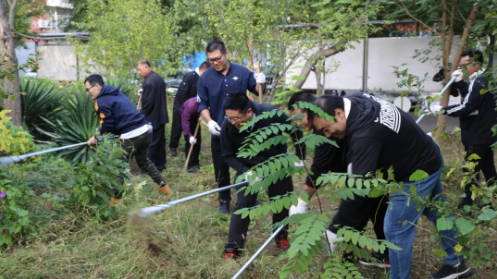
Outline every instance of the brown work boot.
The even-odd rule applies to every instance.
[[[122,200],[114,197],[112,198],[111,199],[109,203],[110,207],[115,207],[122,204],[123,203]]]
[[[161,186],[159,188],[158,192],[161,194],[166,195],[170,195],[171,193],[171,191],[168,185],[166,184],[161,184]]]

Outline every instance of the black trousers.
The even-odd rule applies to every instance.
[[[135,138],[122,140],[121,145],[125,152],[124,156],[120,159],[128,163],[130,159],[134,157],[140,169],[144,171],[159,185],[165,181],[164,179],[156,167],[148,157],[147,152],[149,148],[149,144],[151,143],[151,134],[145,133]],[[115,190],[116,198],[121,198],[121,193]],[[119,180],[121,184],[124,183],[124,179],[120,175]]]
[[[230,185],[230,181],[229,166],[222,158],[221,146],[221,142],[220,138],[216,138],[212,137],[211,140],[211,148],[212,156],[214,167],[215,175],[215,179],[218,184],[218,187],[222,187],[225,186]],[[230,190],[227,190],[219,192],[219,201],[230,201],[231,199]]]
[[[169,149],[170,148],[178,148],[181,135],[182,135],[182,131],[181,116],[179,112],[179,109],[173,108],[173,119],[171,128]],[[195,130],[192,130],[192,134],[193,132]]]
[[[148,151],[148,156],[150,160],[154,163],[157,169],[161,172],[166,168],[166,152],[165,148],[166,144],[165,131],[165,125],[161,125],[158,127],[154,127],[152,135],[152,140],[149,146]]]
[[[336,234],[340,227],[348,226],[362,232],[370,219],[373,223],[375,233],[378,239],[386,239],[384,231],[384,220],[386,212],[388,208],[388,197],[384,196],[375,198],[365,197],[354,195],[354,200],[346,199],[348,200],[342,200],[339,206],[338,211],[334,217],[329,227],[329,230]],[[388,249],[386,249],[384,253],[388,253]]]
[[[492,180],[494,183],[497,176],[494,161],[494,153],[491,147],[486,145],[475,145],[471,146],[465,146],[466,156],[466,161],[471,154],[476,154],[480,159],[471,161],[477,163],[475,167],[474,172],[476,173],[481,171],[485,177],[486,181]],[[466,197],[463,198],[461,204],[462,206],[467,205],[472,205],[474,201],[470,198],[472,194],[471,187],[474,183],[469,183],[465,185],[465,191]],[[479,181],[479,174],[476,174],[475,179]],[[465,169],[466,173],[470,170]]]
[[[196,137],[196,141],[197,141],[193,148],[189,163],[188,164],[188,168],[190,168],[194,167],[200,163],[199,158],[201,147],[201,128],[199,127]],[[189,151],[191,146],[189,140],[189,136],[184,135],[185,143],[185,158],[187,158]],[[198,119],[194,120],[193,118],[190,122],[190,131],[194,134],[198,121]]]
[[[245,191],[239,191],[237,194],[237,199],[235,207],[233,211],[230,223],[228,238],[228,242],[225,246],[225,249],[235,249],[243,248],[248,229],[250,223],[250,219],[248,216],[242,219],[240,214],[234,214],[237,210],[255,206],[257,198],[257,194],[250,194],[245,197]],[[284,179],[279,181],[275,184],[270,185],[268,188],[268,194],[270,198],[286,194],[293,191],[293,183],[291,177],[285,177]],[[273,225],[283,220],[288,216],[289,210],[284,207],[280,213],[274,214],[273,212],[272,221]],[[279,234],[276,238],[276,240],[282,238],[287,238],[288,234],[288,224]],[[238,190],[243,187],[241,186],[236,188]],[[276,229],[278,228],[273,228],[273,233]]]

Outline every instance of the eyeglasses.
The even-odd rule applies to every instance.
[[[90,89],[96,86],[97,84],[94,85],[88,88],[86,88],[86,92],[88,93]]]
[[[241,117],[231,117],[225,116],[225,117],[229,122],[234,123],[232,122],[238,123],[242,118],[246,116],[247,112],[246,110],[242,115]]]
[[[224,53],[220,56],[215,58],[209,59],[208,60],[211,64],[216,63],[216,64],[220,62],[222,58],[225,54]]]

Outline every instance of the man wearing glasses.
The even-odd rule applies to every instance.
[[[98,136],[108,133],[119,135],[122,142],[121,146],[126,152],[122,160],[128,161],[131,157],[135,158],[137,163],[141,170],[145,171],[159,186],[159,193],[168,195],[172,192],[162,176],[153,163],[147,156],[147,151],[151,142],[151,135],[148,131],[146,120],[144,115],[140,113],[126,95],[125,95],[116,88],[111,86],[105,86],[102,76],[95,74],[86,78],[84,83],[87,93],[95,102],[94,108],[100,120],[100,129],[97,133]],[[111,201],[111,205],[115,204],[121,197],[121,193],[115,190],[115,196]],[[97,144],[97,137],[93,136],[88,141],[88,145],[92,146]],[[119,179],[120,183],[124,182],[122,175]]]
[[[257,84],[264,84],[266,80],[264,73],[254,74],[247,68],[231,62],[227,59],[229,54],[224,43],[221,41],[215,40],[208,43],[206,50],[207,58],[211,65],[199,79],[197,86],[197,94],[198,110],[202,117],[207,121],[209,130],[212,133],[211,148],[216,181],[219,187],[230,185],[229,167],[223,160],[221,156],[220,125],[223,122],[225,114],[223,107],[224,100],[228,94],[236,92],[245,92],[248,90],[257,95]],[[229,213],[230,202],[231,198],[229,190],[219,192],[219,197],[220,205],[218,209],[220,213],[226,214]]]
[[[486,180],[494,182],[497,176],[494,163],[494,153],[491,146],[497,139],[492,132],[492,128],[497,122],[496,102],[492,93],[488,91],[488,78],[484,74],[484,70],[482,66],[484,60],[482,52],[477,50],[468,49],[463,52],[459,63],[460,68],[452,73],[452,77],[456,77],[455,82],[452,86],[457,88],[461,95],[462,104],[443,107],[436,107],[432,111],[442,110],[443,113],[451,116],[460,118],[461,137],[466,153],[466,160],[470,160],[476,163],[474,173],[483,172]],[[471,187],[479,185],[473,181],[465,185],[465,196],[460,203],[459,207],[469,206],[473,204]],[[468,81],[462,80],[467,77]],[[471,156],[476,153],[477,157]],[[479,178],[478,174],[475,179]]]
[[[250,169],[258,164],[265,162],[270,158],[287,152],[287,144],[285,143],[271,146],[271,148],[263,150],[253,157],[249,158],[243,158],[237,157],[237,153],[244,142],[250,135],[260,129],[269,127],[274,123],[288,124],[289,117],[284,114],[276,115],[258,121],[252,125],[246,130],[240,132],[240,128],[246,123],[265,112],[277,110],[277,107],[269,104],[260,104],[250,101],[245,93],[233,93],[227,96],[224,103],[224,108],[226,115],[226,121],[223,122],[221,131],[222,157],[228,165],[236,170],[236,176],[245,175],[246,179],[251,175]],[[231,219],[228,237],[228,242],[225,246],[225,260],[234,259],[239,255],[239,250],[243,248],[250,222],[250,217],[241,218],[241,215],[233,213]],[[269,198],[285,195],[293,191],[293,184],[291,176],[287,176],[282,179],[270,185],[267,189]],[[236,204],[233,212],[235,212],[240,209],[253,207],[256,203],[257,193],[245,195],[245,191],[238,191]],[[276,244],[280,249],[284,251],[290,248],[287,238],[287,227],[279,233],[275,240]],[[280,222],[288,216],[288,209],[283,208],[279,213],[273,213],[273,225]],[[302,131],[297,129],[296,133],[290,132],[293,140],[295,142],[302,137]],[[299,158],[303,161],[305,152],[305,145],[301,148],[297,148],[296,153]],[[274,135],[270,135],[268,139],[272,137]],[[296,163],[295,166],[300,165]]]

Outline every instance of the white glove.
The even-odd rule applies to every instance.
[[[245,176],[245,181],[249,181],[249,177],[253,176],[255,174],[251,171],[249,171]],[[252,182],[248,184],[252,185],[262,180],[258,177],[256,177],[253,182]]]
[[[335,243],[338,242],[343,242],[343,237],[338,238],[337,235],[329,230],[325,230],[327,231],[324,233],[328,238],[329,243],[328,243],[330,247],[332,253],[335,249]]]
[[[210,120],[208,123],[208,128],[211,133],[216,136],[219,136],[221,128],[220,127],[214,120]]]
[[[304,161],[302,160],[299,161],[301,162],[295,162],[294,165],[296,167],[304,167]]]
[[[455,76],[455,82],[458,82],[462,80],[463,78],[463,74],[462,70],[458,69],[454,71],[451,76],[454,78]]]
[[[432,104],[430,107],[430,111],[429,113],[433,114],[437,113],[441,111],[443,107],[438,104]]]
[[[196,137],[190,136],[189,141],[190,144],[193,145],[197,143],[196,139],[194,138]]]
[[[266,78],[265,74],[261,72],[262,73],[255,73],[254,76],[255,79],[258,84],[265,84],[266,80]]]
[[[292,205],[289,209],[289,216],[291,216],[297,214],[301,214],[306,213],[307,207],[308,204],[306,202],[299,198],[297,206]]]

